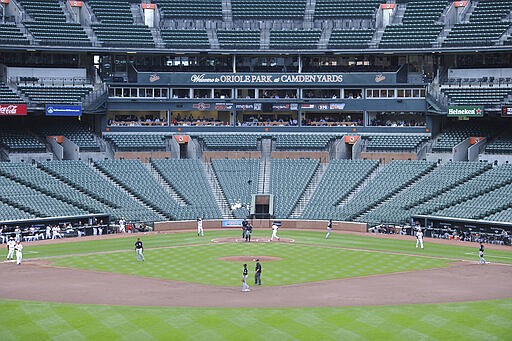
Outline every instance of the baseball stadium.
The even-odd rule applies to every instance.
[[[512,26],[512,0],[108,0],[0,0],[0,340],[511,340],[512,331]]]

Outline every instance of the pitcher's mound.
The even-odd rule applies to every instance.
[[[247,262],[245,263],[251,262],[255,262],[258,258],[260,262],[269,262],[281,260],[283,259],[279,257],[267,256],[226,256],[228,257],[224,257],[218,258],[218,260],[230,262]]]
[[[260,237],[252,237],[250,242],[246,242],[246,240],[242,238],[231,237],[229,238],[220,238],[212,239],[211,241],[215,243],[292,243],[296,241],[293,239],[285,238],[281,238],[277,240],[275,239],[271,241],[270,238]]]

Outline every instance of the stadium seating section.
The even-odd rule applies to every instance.
[[[139,160],[104,160],[96,163],[96,166],[105,173],[117,183],[148,205],[171,220],[175,220],[178,215],[179,206],[175,199],[158,183],[156,179],[146,167]]]
[[[55,86],[38,84],[40,85],[28,86],[19,86],[18,90],[32,102],[47,104],[78,104],[82,102],[86,95],[92,91],[92,86]]]
[[[38,137],[33,134],[26,129],[21,128],[7,127],[4,126],[0,131],[0,148],[4,148],[8,153],[42,153],[46,152],[46,146],[40,141]]]
[[[206,31],[202,30],[162,30],[161,35],[166,47],[170,48],[183,49],[206,49],[210,48],[208,37]]]
[[[25,20],[24,24],[34,39],[42,45],[83,46],[91,46],[91,42],[85,31],[81,25],[77,23],[67,22],[65,14],[60,6],[59,1],[53,0],[19,0],[18,2],[30,17],[30,19]]]
[[[86,127],[78,123],[77,121],[70,120],[65,122],[42,124],[34,128],[38,134],[44,137],[49,136],[63,136],[78,146],[81,152],[100,152],[100,146],[95,135]]]
[[[203,143],[207,149],[212,150],[256,150],[258,146],[258,143],[261,138],[261,135],[249,135],[251,134],[242,135],[238,134],[234,135],[223,135],[220,134],[216,135],[205,135],[197,136],[197,139]]]
[[[88,2],[94,14],[99,22],[92,24],[92,28],[98,39],[105,47],[109,46],[113,47],[126,46],[144,48],[150,48],[155,46],[151,32],[147,26],[140,24],[135,24],[132,15],[129,1],[118,0],[106,2],[101,0],[89,0]]]
[[[510,22],[501,21],[512,11],[512,2],[508,0],[479,0],[474,10],[469,19],[469,22],[458,23],[453,27],[443,43],[444,46],[457,46],[478,45],[482,46],[495,44],[500,37],[510,26]]]
[[[371,152],[382,152],[391,151],[412,152],[417,151],[421,144],[428,141],[428,137],[423,136],[419,135],[374,135],[365,137],[366,143],[366,151]]]
[[[454,147],[458,144],[470,137],[488,137],[493,134],[492,130],[485,127],[470,126],[466,126],[465,128],[456,127],[446,128],[434,141],[432,149],[432,152],[439,153],[451,153]]]
[[[368,48],[371,41],[375,30],[373,29],[351,29],[349,30],[333,30],[330,37],[328,45],[328,49],[341,49],[362,48]]]
[[[0,103],[11,104],[25,103],[24,102],[14,91],[12,91],[6,84],[2,83],[0,83]]]
[[[197,0],[191,5],[190,1],[180,0],[156,0],[157,24],[153,30],[143,24],[143,13],[139,2],[128,0],[86,0],[83,8],[92,14],[90,21],[79,20],[61,0],[18,0],[24,16],[21,23],[10,23],[0,24],[0,43],[7,45],[31,45],[91,46],[114,47],[145,48],[163,47],[171,49],[209,49],[218,45],[221,49],[318,49],[322,33],[319,29],[327,21],[334,23],[332,32],[326,35],[328,49],[363,49],[369,47],[375,32],[377,13],[381,0],[319,0],[311,2],[304,0],[273,1],[269,0],[232,0],[226,3],[221,0]],[[446,0],[434,0],[427,2],[420,0],[398,1],[397,8],[406,7],[402,18],[386,26],[381,37],[375,42],[379,48],[429,48],[441,43],[445,46],[465,46],[469,44],[496,45],[501,36],[506,33],[511,25],[508,15],[512,9],[512,3],[508,0],[481,0],[476,3],[474,10],[469,12],[465,21],[448,26],[448,35],[440,34],[444,27],[444,15],[453,2]],[[213,24],[213,35],[209,40],[205,27],[208,20],[219,24]],[[510,35],[502,40],[504,45],[512,44]],[[315,22],[314,26],[297,24],[310,20]],[[282,22],[277,25],[263,25],[264,21]],[[270,29],[270,38],[259,32]]]
[[[425,213],[411,208],[423,203],[454,187],[459,185],[480,174],[490,167],[488,163],[470,162],[450,162],[435,169],[393,197],[393,199],[385,202],[378,206],[373,210],[362,215],[359,220],[375,224],[396,222],[407,223],[410,218],[413,214]]]
[[[270,193],[274,195],[274,212],[277,217],[283,218],[287,218],[292,214],[293,210],[312,178],[319,165],[318,160],[301,159],[297,160],[281,159],[273,159],[271,165],[271,188]]]
[[[278,150],[303,149],[309,149],[313,150],[318,149],[325,149],[329,143],[337,137],[335,135],[327,134],[280,134],[272,137],[275,144],[275,148]]]
[[[333,219],[343,220],[350,219],[355,219],[366,211],[375,207],[381,202],[391,197],[412,183],[420,177],[426,174],[434,168],[435,164],[431,162],[410,160],[404,161],[395,160],[384,167],[358,192],[345,204],[337,207],[336,213]]]
[[[221,213],[207,179],[204,168],[198,160],[188,159],[165,159],[161,160],[154,160],[150,163],[162,177],[170,187],[172,187],[176,192],[187,204],[177,212],[177,219],[181,220],[186,219],[195,219],[199,217],[206,219],[217,219],[221,217]]]
[[[436,40],[439,34],[443,28],[443,24],[437,22],[448,4],[448,0],[434,0],[426,2],[421,0],[409,0],[401,24],[394,24],[386,26],[384,33],[379,44],[380,48],[396,48],[401,47],[410,48],[431,47]]]
[[[184,0],[155,0],[154,3],[156,3],[164,18],[189,18],[212,19],[222,19],[222,5],[221,0],[195,0],[192,7],[190,1]]]
[[[159,221],[165,218],[147,207],[111,182],[107,181],[105,177],[81,161],[48,161],[40,164],[41,168],[62,181],[105,204],[110,208],[104,213],[109,213],[113,220],[118,220],[124,217],[127,221]]]
[[[321,31],[317,30],[312,30],[308,31],[270,31],[270,48],[273,49],[316,49],[321,35]]]
[[[113,211],[107,204],[88,195],[82,191],[69,185],[64,182],[57,179],[36,166],[22,163],[2,163],[0,166],[0,174],[15,181],[54,198],[82,209],[90,213],[112,213]]]
[[[302,215],[302,219],[326,219],[326,217],[335,217],[336,207],[358,186],[378,167],[378,162],[369,160],[332,160],[322,178],[316,190],[307,205]]]
[[[3,176],[0,176],[0,200],[12,206],[38,217],[50,217],[71,216],[87,214],[88,212],[68,203],[60,201],[52,197]]]
[[[496,106],[503,102],[506,97],[512,94],[512,90],[508,87],[504,86],[500,87],[492,87],[478,86],[476,87],[443,87],[442,92],[448,97],[450,105],[469,105]]]
[[[110,141],[116,151],[165,151],[166,147],[165,142],[165,136],[158,134],[111,134],[102,136],[108,141]]]
[[[353,1],[349,0],[316,0],[315,19],[328,19],[345,18],[367,18],[369,19],[373,17],[378,7],[383,1],[369,0],[357,0]]]
[[[492,154],[512,154],[512,136],[499,136],[494,140],[487,144],[485,148],[485,153]]]
[[[221,48],[232,49],[260,49],[260,31],[246,31],[236,30],[232,31],[224,30],[218,30],[217,33],[218,40]]]
[[[233,15],[233,19],[280,19],[278,20],[287,19],[300,19],[304,17],[306,5],[306,0],[286,0],[282,1],[262,0],[232,0],[231,2]]]
[[[30,43],[26,37],[16,25],[9,23],[4,24],[0,24],[0,44],[5,45],[27,45]]]
[[[258,172],[259,163],[257,159],[213,159],[212,166],[228,203],[232,207],[239,204],[243,207],[236,207],[233,211],[234,218],[247,218],[250,212],[247,208],[247,204],[251,205],[252,195],[258,192]]]

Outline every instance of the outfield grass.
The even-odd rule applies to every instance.
[[[232,309],[228,308],[185,308],[129,307],[43,303],[0,300],[0,340],[146,340],[150,339],[167,340],[280,340],[420,340],[424,339],[439,340],[510,340],[512,331],[512,299],[492,301],[443,304],[364,307],[280,309],[268,308],[255,309],[251,308]]]

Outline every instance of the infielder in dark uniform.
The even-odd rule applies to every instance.
[[[248,284],[247,283],[247,279],[248,273],[247,264],[244,264],[243,267],[243,271],[242,286],[243,284],[242,291],[246,292],[251,290]]]
[[[255,285],[261,285],[261,273],[262,269],[261,265],[258,258],[257,260],[256,258],[255,276]]]
[[[481,242],[479,250],[479,264],[486,264],[486,262],[484,258],[484,246]]]
[[[245,238],[246,236],[246,231],[248,226],[248,222],[245,218],[242,223],[242,238]]]
[[[135,249],[137,256],[137,260],[140,261],[144,261],[143,248],[143,244],[141,240],[140,242],[140,238],[137,238],[137,240],[135,244]]]
[[[250,242],[251,240],[252,228],[253,228],[251,224],[249,223],[248,222],[245,232],[245,240],[246,242]]]

